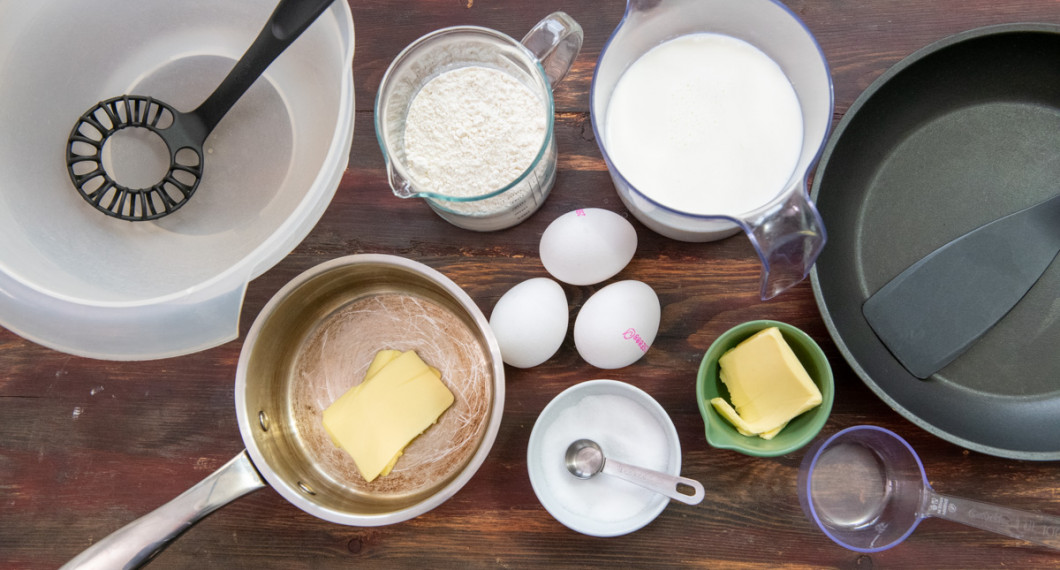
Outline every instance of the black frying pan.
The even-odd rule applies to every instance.
[[[974,450],[1004,457],[1040,460],[1060,460],[1060,263],[1055,262],[1014,309],[958,359],[926,380],[915,379],[888,351],[866,323],[860,308],[868,297],[905,268],[948,241],[994,219],[1032,205],[1060,192],[1060,26],[1048,24],[1011,24],[968,31],[933,44],[904,59],[873,83],[848,110],[826,147],[811,192],[829,231],[829,241],[810,274],[816,299],[834,341],[857,374],[882,399],[907,418],[937,436]]]

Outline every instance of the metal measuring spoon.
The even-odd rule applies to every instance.
[[[688,478],[672,475],[636,466],[625,464],[612,459],[606,459],[602,450],[598,444],[588,439],[579,439],[570,444],[565,454],[566,467],[575,476],[582,479],[589,479],[597,474],[602,473],[620,478],[682,502],[693,505],[700,503],[704,497],[704,488],[699,482]],[[694,493],[688,494],[680,491],[684,487],[690,487]]]
[[[97,209],[110,216],[129,221],[144,221],[163,217],[183,206],[196,190],[202,178],[203,146],[208,136],[229,110],[274,60],[331,4],[333,0],[281,0],[255,40],[212,94],[195,110],[184,114],[159,99],[138,95],[124,95],[102,101],[84,113],[72,129],[66,147],[67,165],[70,178],[82,197]],[[118,183],[105,169],[102,156],[104,145],[113,134],[125,128],[142,128],[157,134],[168,147],[170,166],[162,180],[150,187],[134,189]]]

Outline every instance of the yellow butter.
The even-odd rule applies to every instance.
[[[369,380],[378,372],[389,363],[401,355],[403,353],[398,350],[380,350],[374,357],[367,370],[365,376],[365,383]]]
[[[336,444],[350,454],[365,480],[370,482],[379,476],[388,474],[407,445],[417,436],[437,421],[438,417],[454,402],[454,395],[441,381],[439,372],[425,364],[413,350],[397,354],[383,350],[372,362],[365,380],[342,395],[323,412],[323,424],[328,434]]]
[[[749,425],[724,398],[716,397],[710,400],[710,404],[714,407],[716,411],[737,429],[737,431],[743,435],[749,436],[758,435],[753,431],[755,428]]]
[[[346,394],[351,397],[365,386],[376,374],[380,370],[391,361],[401,355],[401,351],[395,350],[381,350],[375,355],[366,372],[364,380],[359,384],[351,388]],[[332,438],[333,442],[337,445],[340,444]]]
[[[381,350],[375,355],[366,372],[364,381],[350,390],[358,390],[368,382],[387,364],[395,359],[403,353],[398,350]],[[398,460],[403,453],[403,449],[398,451],[380,473],[379,476],[384,477],[390,473]],[[440,373],[432,367],[431,369],[440,379]],[[335,445],[340,445],[337,441]]]
[[[730,393],[731,405],[720,397],[711,401],[712,406],[744,435],[756,435],[770,440],[793,418],[822,403],[821,393],[782,336],[777,327],[770,327],[757,333],[721,356],[719,377]]]
[[[771,430],[757,434],[761,438],[767,440],[771,440],[786,426],[788,422],[784,422],[784,423],[777,427]]]

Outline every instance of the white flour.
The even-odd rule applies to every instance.
[[[512,182],[529,167],[543,146],[548,115],[541,99],[527,87],[504,72],[480,66],[469,66],[442,73],[423,86],[412,101],[406,119],[404,142],[408,165],[418,189],[456,197],[480,196],[499,189]],[[519,196],[501,196],[479,202],[447,203],[446,207],[474,214],[490,213],[509,207],[513,199],[518,202]]]

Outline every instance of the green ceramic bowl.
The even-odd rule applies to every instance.
[[[709,444],[715,448],[730,449],[752,456],[771,457],[787,454],[804,446],[817,435],[828,419],[834,399],[834,380],[828,360],[821,349],[814,340],[798,328],[782,322],[766,320],[757,320],[741,324],[720,335],[709,348],[703,357],[699,371],[696,386],[697,401],[704,421],[706,438]],[[822,393],[822,404],[793,419],[777,436],[770,440],[740,434],[728,421],[717,413],[709,402],[712,398],[720,396],[729,399],[728,390],[719,378],[718,360],[722,354],[756,333],[772,326],[778,327],[783,337]]]

